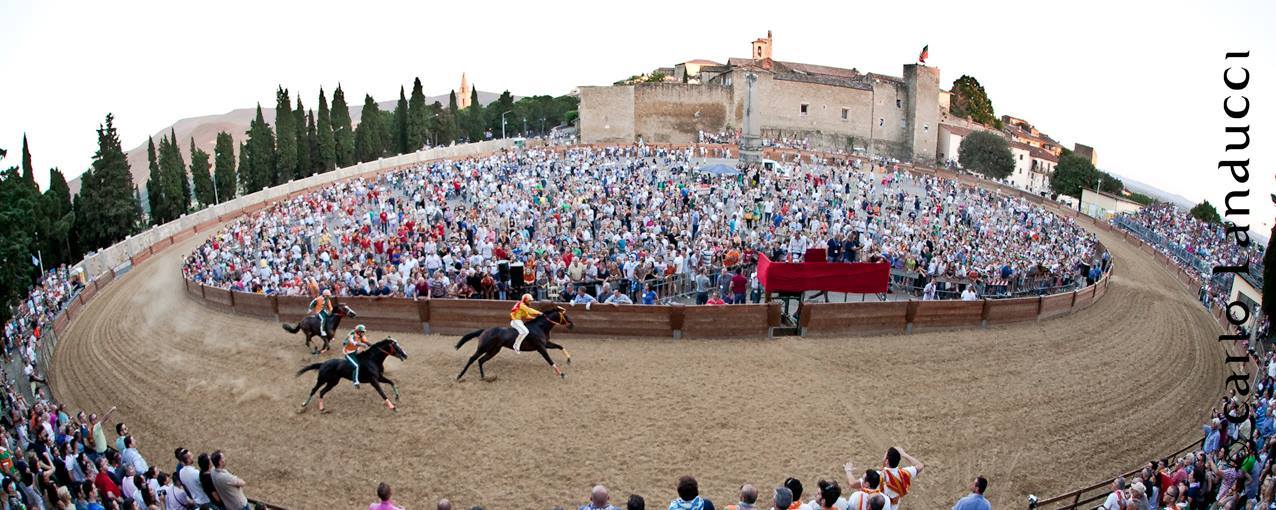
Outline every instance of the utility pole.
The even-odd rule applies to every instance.
[[[506,123],[505,116],[513,111],[502,112],[501,116],[502,138],[506,138]]]

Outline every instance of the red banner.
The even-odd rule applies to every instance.
[[[826,262],[780,263],[770,261],[764,254],[760,254],[757,271],[759,280],[768,292],[798,292],[816,290],[850,293],[871,293],[875,294],[888,292],[890,268],[888,263],[834,263]]]

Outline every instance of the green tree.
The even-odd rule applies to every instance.
[[[334,134],[332,127],[331,115],[328,107],[328,103],[321,87],[319,98],[319,107],[316,120],[316,137],[318,149],[318,157],[316,163],[321,172],[332,171],[336,166],[336,152]]]
[[[996,117],[993,106],[983,87],[975,78],[968,75],[963,75],[954,82],[951,90],[950,111],[955,115],[961,117],[968,117],[977,122],[1000,129],[1002,125],[1000,120]]]
[[[1134,192],[1130,195],[1130,199],[1142,205],[1146,206],[1158,202],[1155,198],[1149,196],[1141,193]]]
[[[1124,190],[1124,185],[1122,180],[1106,172],[1100,171],[1098,172],[1099,180],[1099,191],[1116,194],[1122,193]]]
[[[502,128],[507,132],[517,132],[520,126],[515,125],[513,118],[514,105],[515,103],[512,96],[507,89],[499,96],[497,100],[485,107],[488,112],[488,124],[487,129],[491,130],[496,136],[502,136]],[[502,126],[502,119],[504,118],[506,125]],[[508,115],[502,116],[505,112],[510,112]]]
[[[191,156],[190,171],[194,185],[195,195],[201,209],[216,203],[214,186],[210,171],[210,154],[195,146],[193,136],[190,141],[190,152]]]
[[[314,173],[312,148],[309,142],[309,132],[306,121],[306,112],[302,103],[301,95],[299,92],[296,102],[296,107],[293,111],[293,126],[296,137],[296,144],[297,160],[293,178],[304,178]]]
[[[310,175],[323,171],[319,161],[319,149],[318,140],[315,117],[313,110],[307,112],[306,118],[307,122],[306,137],[307,146],[309,150]]]
[[[238,154],[237,173],[239,181],[238,187],[244,195],[253,192],[248,188],[253,184],[252,169],[252,165],[249,154],[248,142],[244,141],[240,143]]]
[[[479,101],[478,96],[477,87],[471,86],[471,99],[470,106],[465,109],[464,114],[465,124],[469,141],[480,141],[484,139],[484,131],[487,123],[485,117],[485,111],[483,106]]]
[[[7,321],[11,316],[11,306],[25,297],[26,288],[34,281],[37,269],[31,262],[36,241],[34,229],[30,217],[37,208],[38,195],[17,167],[9,167],[0,174],[0,299],[4,306],[0,306],[0,320]]]
[[[147,202],[151,217],[151,223],[157,225],[163,223],[156,218],[157,211],[163,212],[168,209],[166,198],[163,194],[163,177],[160,169],[153,138],[148,138],[147,156],[148,166],[148,176],[146,186],[146,192]]]
[[[161,177],[160,181],[160,193],[162,197],[162,208],[152,208],[152,222],[157,225],[177,219],[188,211],[190,201],[186,198],[185,191],[189,186],[186,171],[186,166],[182,158],[177,143],[168,135],[164,135],[161,139],[158,149],[158,157]]]
[[[34,176],[34,172],[31,155],[26,134],[24,132],[22,143],[22,155],[21,159],[22,171],[22,178],[26,181],[33,184],[35,183]]]
[[[93,250],[111,245],[137,232],[142,216],[137,189],[125,154],[121,147],[117,130],[113,124],[113,114],[107,114],[105,122],[97,128],[97,148],[90,168],[82,178],[81,192],[76,196],[81,198],[81,208],[76,208],[75,222],[81,241],[81,250]]]
[[[361,114],[361,120],[355,131],[355,154],[358,161],[363,162],[372,161],[382,156],[384,149],[381,122],[381,113],[374,99],[370,95],[366,95]]]
[[[427,141],[430,116],[426,102],[420,78],[415,78],[408,105],[407,152],[413,152],[421,149]]]
[[[454,90],[450,92],[448,109],[447,110],[447,115],[443,120],[444,124],[443,131],[447,134],[446,141],[451,142],[460,141],[462,136],[457,99],[456,94]]]
[[[275,142],[273,133],[269,125],[265,122],[260,105],[258,105],[256,116],[247,132],[246,155],[241,153],[240,163],[238,171],[242,189],[245,194],[253,193],[271,185],[271,176],[276,164]]]
[[[1083,190],[1087,188],[1094,189],[1100,182],[1099,172],[1088,159],[1072,153],[1064,153],[1060,159],[1050,177],[1050,189],[1055,193],[1080,198]]]
[[[350,166],[356,162],[355,145],[355,137],[352,126],[349,107],[346,101],[344,92],[339,84],[335,91],[331,110],[331,119],[335,145],[335,156],[336,166],[340,168]]]
[[[1203,201],[1191,209],[1189,213],[1191,216],[1201,221],[1212,224],[1217,224],[1221,223],[1221,217],[1213,205],[1207,201]]]
[[[959,156],[958,160],[962,167],[995,179],[1004,179],[1013,173],[1015,164],[1008,142],[999,135],[983,131],[976,131],[971,133],[963,139],[959,147]]]
[[[391,146],[391,151],[396,154],[404,154],[409,152],[409,142],[408,101],[403,87],[401,87],[399,100],[393,113],[394,122],[393,143]]]
[[[70,190],[64,175],[59,169],[53,167],[50,171],[50,184],[44,195],[44,212],[49,221],[50,228],[45,252],[46,256],[51,258],[53,264],[57,264],[74,262],[75,255],[72,250],[74,231],[74,213]]]
[[[275,121],[276,157],[276,165],[272,174],[271,185],[277,185],[291,180],[297,171],[297,144],[294,123],[294,115],[291,108],[291,102],[289,91],[279,86],[277,90],[276,117]]]
[[[236,177],[234,144],[232,136],[223,131],[217,134],[214,150],[214,178],[216,185],[216,198],[219,203],[233,199],[236,195]]]

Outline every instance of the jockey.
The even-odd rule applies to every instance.
[[[533,319],[541,315],[541,312],[531,307],[530,303],[534,300],[530,294],[524,294],[511,310],[510,314],[511,320],[510,325],[519,333],[513,346],[514,352],[519,352],[520,347],[522,342],[529,333],[529,332],[523,321]]]
[[[343,343],[343,353],[346,359],[354,366],[353,383],[354,388],[359,388],[359,365],[354,356],[358,352],[360,347],[368,348],[369,344],[366,339],[366,327],[361,324],[353,329]]]
[[[310,302],[309,307],[312,314],[318,315],[320,322],[320,336],[327,336],[328,325],[329,319],[332,314],[333,308],[331,297],[331,291],[325,288],[322,293],[316,297]]]

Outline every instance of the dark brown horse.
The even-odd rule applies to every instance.
[[[397,387],[393,381],[385,377],[383,365],[386,358],[393,356],[405,362],[407,355],[395,339],[389,337],[370,346],[367,350],[351,355],[359,365],[359,383],[370,383],[390,410],[397,411],[397,407],[387,397],[379,383],[385,383],[390,385],[396,401],[399,397]],[[325,412],[323,397],[343,379],[353,380],[355,367],[344,357],[327,360],[321,363],[314,363],[301,368],[297,373],[297,377],[311,370],[318,370],[317,380],[308,397],[301,406],[301,411],[305,410],[318,391],[319,397],[319,410]]]
[[[304,317],[297,325],[281,324],[282,328],[289,333],[296,333],[301,330],[305,335],[305,342],[312,354],[318,354],[329,350],[331,341],[335,336],[343,317],[357,317],[357,313],[349,307],[343,304],[337,304],[334,308],[333,315],[330,319],[331,326],[326,335],[322,334],[320,320],[318,315],[311,315]],[[323,340],[323,348],[319,350],[311,345],[311,339],[317,336]]]
[[[554,326],[559,325],[572,329],[574,325],[561,306],[549,311],[526,323],[529,333],[520,346],[520,351],[537,351],[562,379],[566,376],[548,354],[547,349],[558,349],[563,351],[569,365],[571,361],[570,353],[560,345],[549,340],[549,335]],[[486,381],[483,365],[500,352],[502,348],[512,348],[519,332],[510,327],[500,327],[476,330],[463,336],[454,347],[458,350],[471,339],[479,338],[478,347],[455,380],[460,381],[470,366],[477,360],[481,379]]]

